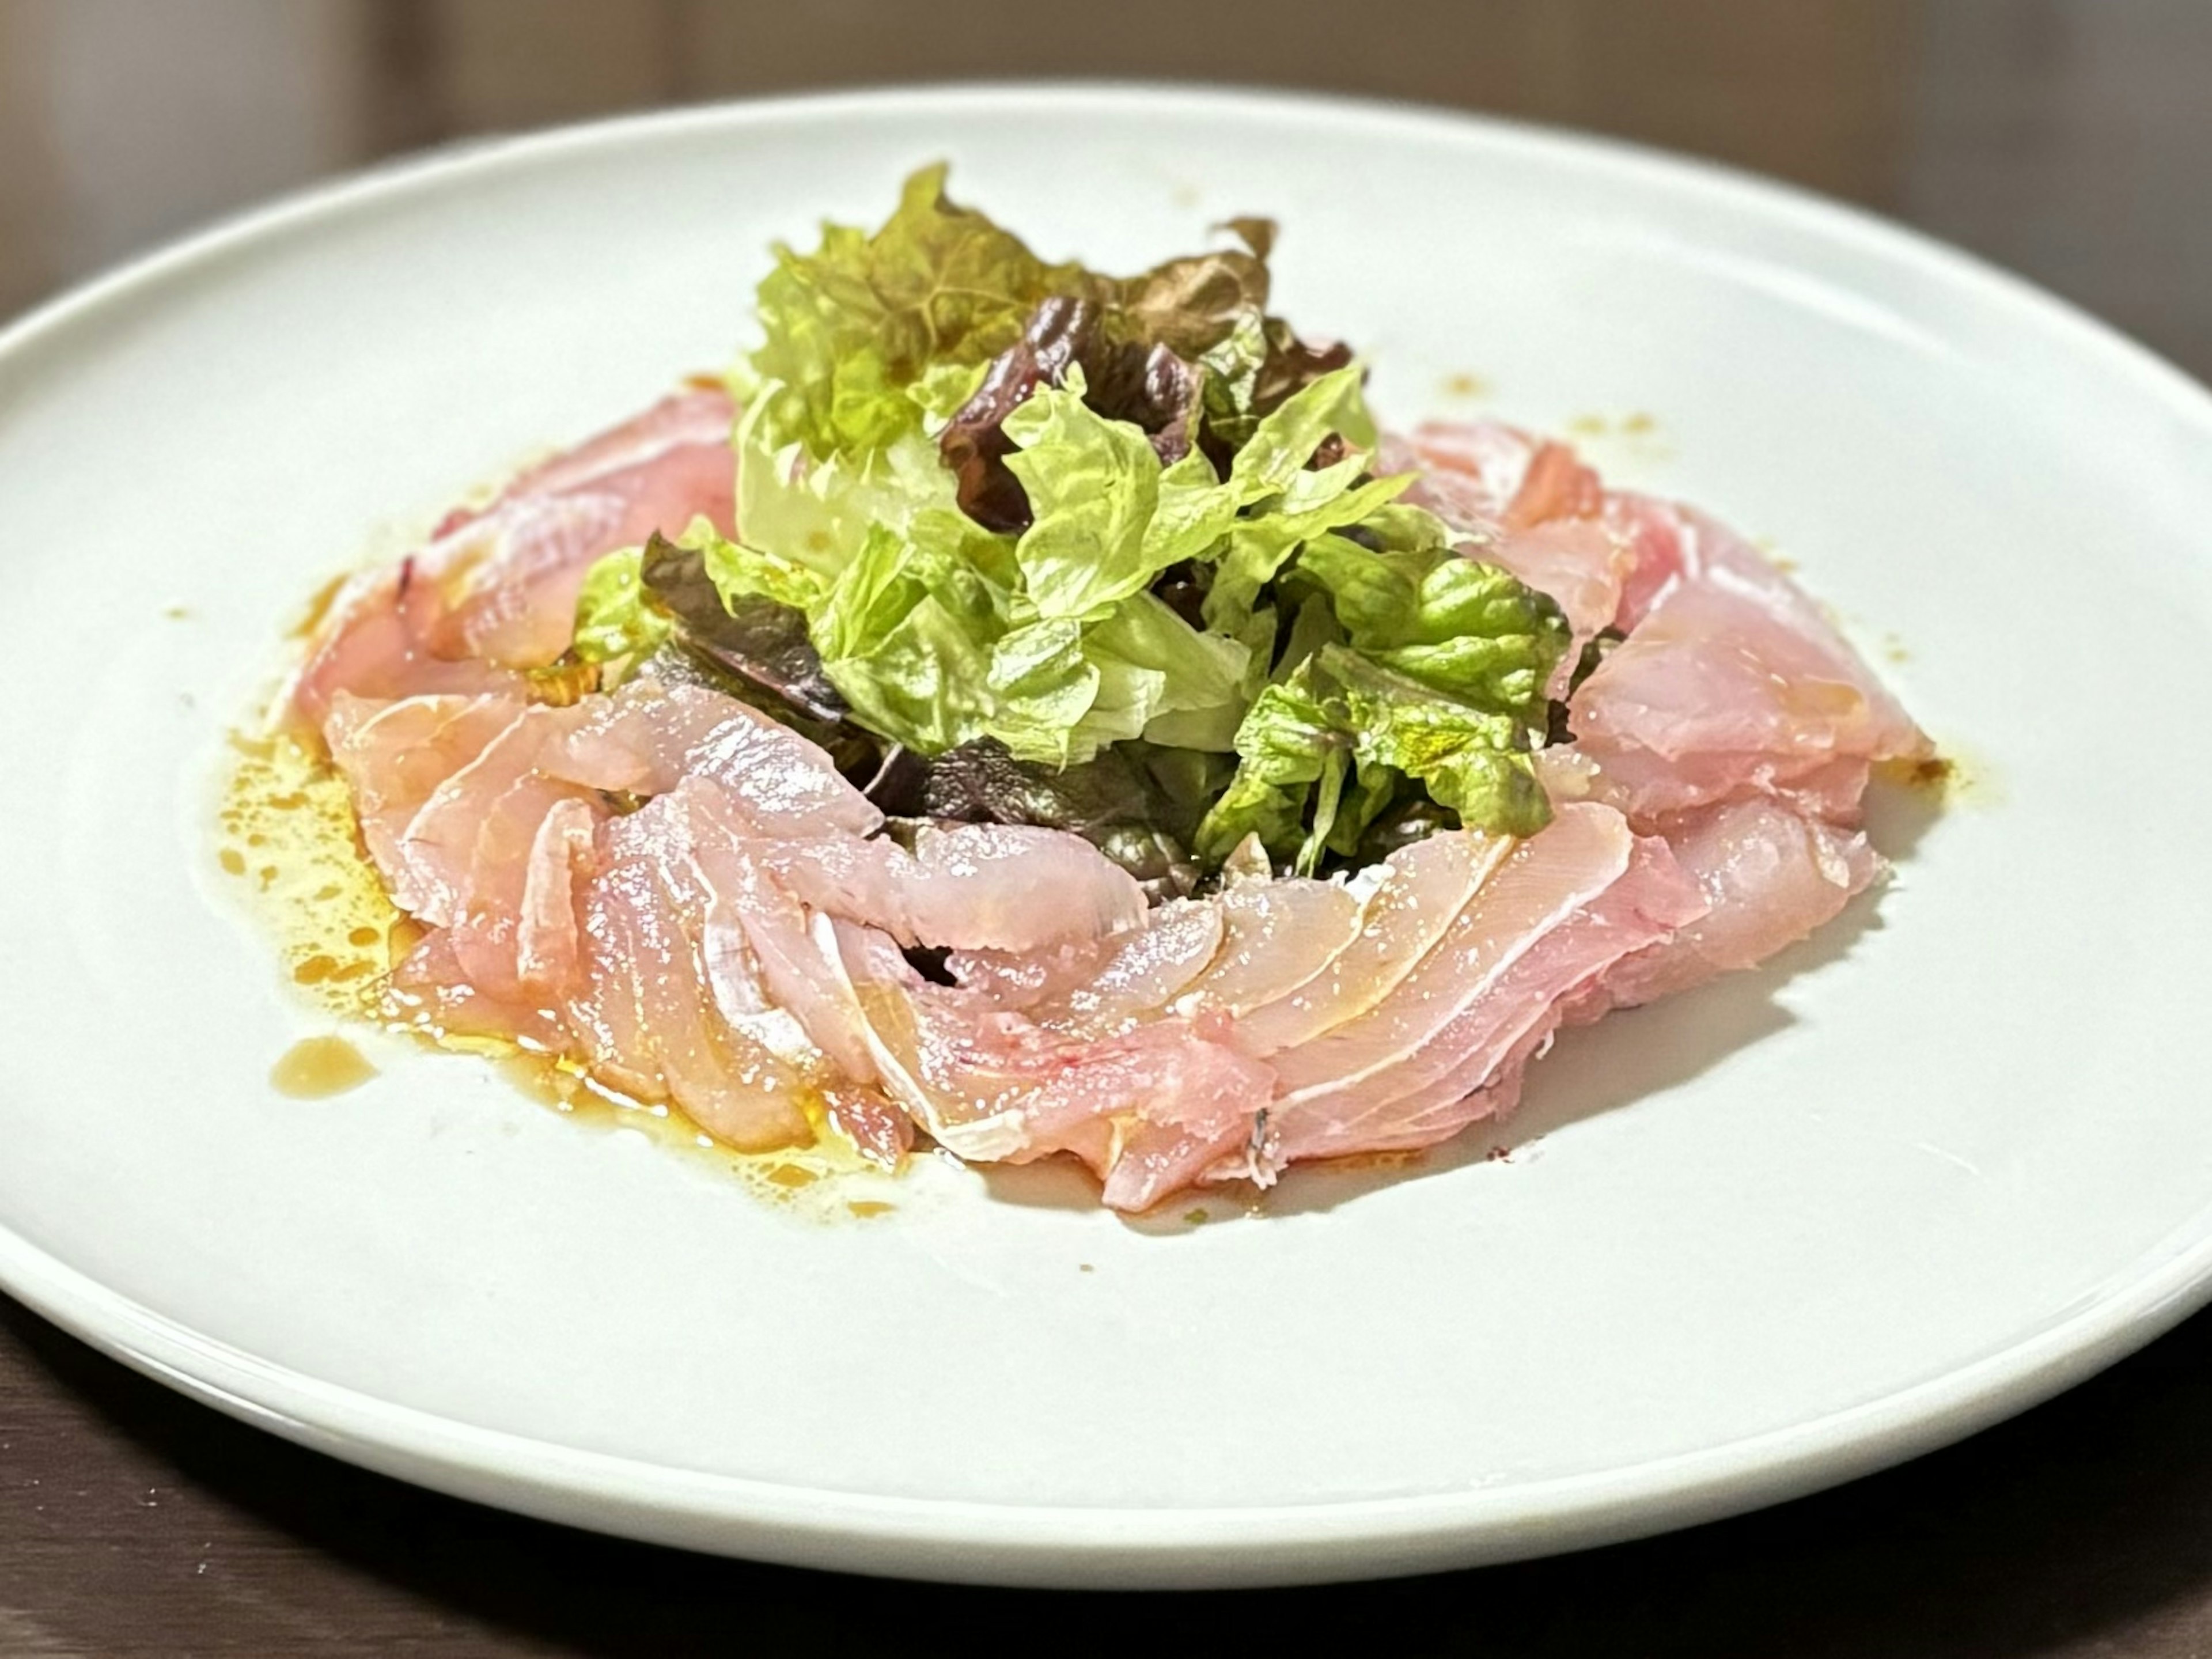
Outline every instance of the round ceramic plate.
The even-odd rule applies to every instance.
[[[2083,1377],[2197,1307],[2212,1280],[2212,1020],[2205,1020],[2212,723],[2212,398],[2142,351],[2019,283],[1872,219],[1716,170],[1591,141],[1409,111],[1213,91],[1045,88],[884,93],[708,109],[485,147],[371,175],[224,228],[71,295],[0,337],[0,566],[16,708],[0,744],[18,798],[1,824],[0,1283],[70,1329],[202,1399],[334,1455],[453,1492],[605,1530],[787,1562],[1005,1583],[1212,1585],[1356,1577],[1524,1556],[1684,1524],[1832,1483],[1953,1438]],[[956,187],[1054,255],[1139,268],[1240,211],[1280,218],[1278,302],[1304,329],[1361,343],[1386,417],[1486,412],[1577,434],[1613,478],[1702,502],[1797,565],[1966,772],[1947,811],[1889,799],[1875,828],[1899,868],[1890,888],[1771,967],[1563,1040],[1510,1124],[1401,1169],[1296,1174],[1263,1201],[1193,1199],[1136,1224],[1100,1212],[1073,1175],[994,1180],[927,1160],[863,1218],[822,1183],[777,1202],[728,1164],[548,1111],[473,1059],[382,1049],[368,1087],[313,1103],[272,1089],[271,1062],[325,1020],[297,997],[215,858],[211,778],[308,593],[349,559],[398,546],[476,483],[623,415],[740,346],[769,240],[883,215],[908,168],[947,156]]]

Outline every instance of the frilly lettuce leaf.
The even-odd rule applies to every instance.
[[[1290,489],[1327,438],[1335,434],[1352,449],[1371,450],[1376,441],[1376,428],[1364,400],[1362,367],[1353,362],[1308,384],[1257,423],[1249,440],[1235,453],[1230,479],[1249,500]]]
[[[1158,504],[1162,465],[1146,434],[1134,424],[1103,418],[1084,404],[1084,375],[1076,368],[1063,388],[1041,386],[1005,420],[1004,429],[1019,447],[1006,461],[1029,496],[1033,520],[1015,546],[1028,602],[1040,617],[1049,619],[1081,618],[1137,592],[1173,558],[1160,559],[1151,534]]]
[[[1194,850],[1205,862],[1218,864],[1248,836],[1255,836],[1278,860],[1294,857],[1302,873],[1311,873],[1334,820],[1331,802],[1324,802],[1310,836],[1304,825],[1315,785],[1331,779],[1327,795],[1337,796],[1352,756],[1353,735],[1340,727],[1323,702],[1310,674],[1303,669],[1284,682],[1264,688],[1244,716],[1235,739],[1241,763],[1228,786],[1202,820],[1194,836]]]
[[[1357,524],[1410,486],[1407,474],[1369,480],[1302,510],[1256,514],[1236,522],[1217,561],[1212,585],[1206,600],[1205,617],[1212,627],[1237,630],[1251,615],[1256,598],[1301,546],[1326,532]],[[1356,455],[1341,465],[1354,471],[1364,458]]]
[[[1307,538],[1364,518],[1399,492],[1401,481],[1359,482],[1374,434],[1353,367],[1312,376],[1255,418],[1224,478],[1195,445],[1166,465],[1143,427],[1097,412],[1079,366],[1034,389],[1003,416],[1007,465],[1028,496],[1031,516],[1018,538],[992,533],[957,513],[957,482],[926,434],[974,393],[988,360],[1016,342],[1036,307],[1056,294],[1097,308],[1106,337],[1196,359],[1242,331],[1265,361],[1269,225],[1237,226],[1249,247],[1194,256],[1121,281],[1041,260],[1018,239],[945,197],[942,167],[909,178],[897,210],[875,234],[830,225],[811,255],[781,248],[758,305],[766,339],[750,363],[757,380],[737,434],[738,540],[703,544],[705,568],[728,604],[750,594],[804,611],[824,672],[863,726],[927,756],[988,737],[1036,764],[1078,765],[1111,744],[1133,738],[1226,753],[1272,653],[1275,617],[1254,602],[1261,587]],[[1182,565],[1218,567],[1211,586],[1229,593],[1199,629],[1147,591],[1165,571]],[[1344,452],[1327,466],[1309,465],[1333,434]]]
[[[1007,461],[1031,500],[1034,519],[1017,545],[1030,599],[1043,617],[1077,617],[1140,590],[1161,572],[1185,560],[1204,559],[1216,564],[1206,619],[1223,634],[1241,634],[1260,590],[1303,542],[1326,531],[1359,522],[1389,502],[1412,483],[1410,474],[1361,482],[1375,434],[1353,366],[1313,382],[1261,422],[1223,481],[1197,450],[1165,469],[1139,428],[1097,415],[1083,400],[1087,389],[1079,369],[1060,388],[1041,387],[1005,421],[1005,429],[1020,447]],[[1346,453],[1325,467],[1307,465],[1334,434]]]
[[[1313,344],[1300,339],[1282,319],[1248,309],[1234,318],[1231,329],[1201,355],[1198,362],[1207,371],[1203,393],[1206,422],[1218,441],[1234,450],[1248,441],[1257,422],[1310,382],[1345,367],[1352,360],[1349,349],[1338,343]]]
[[[1284,586],[1302,601],[1283,653],[1284,678],[1261,692],[1237,732],[1238,773],[1197,832],[1200,855],[1218,861],[1248,835],[1256,834],[1273,856],[1310,871],[1326,849],[1350,854],[1368,824],[1389,807],[1401,780],[1410,780],[1467,825],[1503,834],[1530,835],[1548,821],[1549,805],[1531,761],[1546,721],[1544,689],[1570,638],[1559,606],[1501,569],[1460,556],[1419,516],[1388,508],[1360,529],[1379,549],[1329,533],[1306,544]]]
[[[1231,522],[1225,547],[1219,550],[1204,614],[1210,626],[1237,633],[1249,617],[1257,595],[1304,542],[1323,532],[1360,523],[1389,504],[1413,483],[1412,474],[1399,474],[1363,481],[1376,433],[1364,404],[1358,365],[1348,365],[1307,385],[1257,424],[1232,463],[1226,489],[1240,508],[1260,507]],[[1309,466],[1323,443],[1334,435],[1346,453],[1323,467]]]
[[[926,757],[989,738],[1026,763],[1057,767],[1083,763],[1115,742],[1140,737],[1228,752],[1243,709],[1250,652],[1243,642],[1199,631],[1149,592],[1133,592],[1081,617],[1037,617],[1020,587],[1024,574],[1012,538],[993,535],[946,508],[918,511],[902,531],[878,524],[835,576],[827,576],[760,548],[704,533],[703,568],[732,609],[757,597],[802,610],[823,672],[861,726]]]
[[[1317,537],[1301,553],[1291,585],[1325,593],[1350,647],[1379,665],[1442,696],[1504,714],[1539,730],[1546,719],[1544,687],[1569,643],[1570,629],[1557,604],[1506,572],[1442,547],[1375,551],[1338,535]]]
[[[1530,763],[1534,739],[1528,723],[1510,714],[1493,714],[1396,674],[1346,647],[1325,647],[1304,671],[1326,689],[1331,710],[1357,734],[1355,747],[1363,764],[1387,766],[1420,782],[1435,800],[1458,813],[1463,823],[1501,834],[1530,836],[1549,821],[1548,800]]]
[[[950,202],[943,193],[946,168],[941,163],[916,171],[905,183],[898,209],[873,236],[851,227],[824,224],[820,246],[810,255],[778,245],[775,268],[759,285],[757,310],[767,337],[750,359],[767,390],[765,442],[772,452],[795,441],[817,459],[871,453],[918,427],[918,408],[906,390],[933,370],[983,362],[1012,343],[1031,309],[1048,295],[1068,290],[1080,278],[1079,266],[1048,264],[985,215]]]
[[[1158,744],[1226,753],[1273,654],[1276,617],[1254,603],[1261,588],[1309,540],[1384,513],[1408,480],[1363,477],[1373,432],[1353,367],[1317,379],[1261,420],[1224,479],[1195,448],[1166,466],[1141,428],[1096,412],[1079,368],[1060,386],[1041,386],[1006,419],[1011,466],[1029,495],[1033,518],[1018,538],[989,532],[955,510],[950,478],[923,438],[908,433],[871,457],[814,459],[796,444],[764,459],[757,416],[740,425],[740,542],[708,545],[706,568],[728,599],[749,592],[805,610],[826,672],[864,726],[925,756],[988,737],[1037,765],[1079,765],[1111,744],[1140,737]],[[1164,571],[1193,562],[1212,570],[1202,629],[1149,592]],[[1327,466],[1308,465],[1333,435],[1345,452]],[[932,652],[941,657],[941,684],[930,683]]]
[[[1243,681],[1254,653],[1248,643],[1195,629],[1152,594],[1139,592],[1120,604],[1105,619],[1085,632],[1085,651],[1109,675],[1116,670],[1154,687],[1142,696],[1143,720],[1133,732],[1156,744],[1203,751],[1230,752],[1246,701]]]
[[[875,234],[828,224],[814,252],[781,248],[758,295],[764,342],[750,357],[737,434],[737,538],[696,524],[682,538],[604,559],[585,582],[575,655],[617,664],[647,659],[675,639],[855,739],[930,757],[992,756],[966,770],[1001,794],[1005,767],[1088,776],[1141,751],[1148,778],[1180,780],[1178,842],[1217,862],[1250,836],[1304,870],[1359,848],[1371,825],[1416,833],[1442,811],[1497,831],[1528,834],[1547,811],[1528,759],[1547,714],[1543,690],[1568,637],[1557,607],[1503,572],[1459,557],[1438,520],[1398,500],[1412,477],[1370,476],[1378,436],[1348,351],[1304,343],[1267,311],[1270,224],[1238,222],[1246,246],[1172,261],[1127,280],[1046,262],[985,216],[946,200],[941,166],[913,175],[892,217]]]
[[[933,512],[920,515],[904,536],[884,526],[872,530],[859,552],[809,611],[809,628],[827,674],[863,725],[924,755],[935,755],[988,732],[996,700],[990,685],[991,646],[1003,625],[1006,593],[966,544],[984,534],[955,514]]]
[[[871,453],[816,458],[799,441],[773,447],[769,416],[777,386],[770,382],[739,421],[733,441],[737,452],[736,518],[746,542],[793,564],[834,576],[855,555],[875,526],[902,529],[924,509],[954,507],[953,481],[939,464],[936,448],[916,424]]]
[[[1247,319],[1260,319],[1268,301],[1271,283],[1266,259],[1272,248],[1275,228],[1270,220],[1245,218],[1227,224],[1246,244],[1245,249],[1223,249],[1168,261],[1136,277],[1118,280],[1092,276],[1085,295],[1104,307],[1109,331],[1117,337],[1164,347],[1181,358],[1195,359],[1223,343]]]
[[[1401,779],[1412,779],[1468,826],[1516,836],[1533,834],[1549,820],[1549,802],[1532,766],[1534,736],[1523,720],[1437,694],[1340,644],[1324,645],[1281,683],[1266,688],[1246,716],[1236,739],[1241,763],[1234,779],[1199,828],[1195,847],[1202,858],[1218,862],[1248,835],[1256,835],[1273,856],[1310,874],[1325,850],[1351,853],[1365,828],[1390,802]]]

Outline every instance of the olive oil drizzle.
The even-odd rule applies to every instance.
[[[252,914],[275,940],[289,983],[323,1014],[410,1038],[435,1048],[486,1058],[528,1097],[599,1129],[631,1131],[725,1169],[759,1200],[796,1215],[821,1221],[867,1219],[893,1213],[906,1194],[894,1175],[865,1159],[814,1112],[817,1132],[811,1146],[743,1153],[716,1141],[672,1104],[640,1102],[602,1083],[577,1061],[509,1042],[446,1031],[391,986],[391,973],[426,931],[392,903],[362,845],[346,782],[324,755],[286,737],[233,733],[228,769],[217,815],[216,867],[242,890]],[[369,1081],[377,1068],[345,1036],[309,1036],[277,1060],[270,1077],[277,1091],[301,1100],[330,1097]]]

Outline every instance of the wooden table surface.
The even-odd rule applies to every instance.
[[[2023,270],[2212,379],[2212,0],[1370,0],[1369,4],[1134,0],[1079,9],[981,0],[947,9],[886,0],[772,8],[698,0],[0,0],[0,318],[108,262],[230,208],[397,149],[655,103],[823,84],[1030,73],[1201,76],[1425,99],[1601,129],[1718,156],[1864,202]],[[2051,1404],[1906,1468],[1755,1516],[1566,1559],[1399,1583],[1261,1594],[1125,1597],[981,1591],[847,1579],[693,1557],[539,1524],[422,1492],[277,1442],[144,1381],[0,1297],[0,1656],[927,1651],[1006,1648],[1265,1651],[1313,1631],[1354,1632],[1379,1652],[2030,1656],[2212,1654],[2212,1313]]]

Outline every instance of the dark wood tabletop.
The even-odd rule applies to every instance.
[[[618,109],[822,85],[1041,74],[1228,79],[1418,99],[1597,129],[1716,156],[1860,201],[1994,258],[2087,306],[2203,378],[2212,378],[2212,0],[1376,0],[1132,1],[1075,9],[1001,0],[855,0],[781,8],[710,0],[0,0],[0,319],[108,263],[239,205],[382,155],[480,131],[514,131]],[[1543,1562],[1394,1583],[1267,1593],[1119,1596],[987,1591],[842,1578],[690,1556],[533,1522],[416,1490],[278,1442],[146,1381],[0,1297],[0,1655],[274,1655],[1053,1650],[1266,1651],[1342,1631],[1381,1653],[2046,1656],[2212,1654],[2212,1313],[2066,1395],[1952,1449],[1833,1492],[1690,1532]]]

